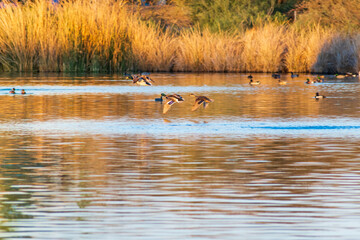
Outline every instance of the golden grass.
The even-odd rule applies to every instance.
[[[66,2],[60,7],[58,7],[55,16],[58,22],[58,28],[55,34],[59,42],[58,47],[61,51],[62,59],[64,70],[81,71],[116,71],[120,70],[124,67],[123,63],[124,55],[129,47],[129,43],[127,39],[127,33],[128,23],[131,16],[125,11],[123,1],[115,2],[106,0],[104,1],[94,1],[90,3],[85,1]]]
[[[129,24],[128,34],[131,45],[131,52],[132,56],[130,62],[131,60],[132,69],[134,70],[139,69],[143,71],[170,71],[172,68],[175,55],[175,51],[176,47],[175,43],[176,39],[171,35],[169,31],[162,32],[158,25],[153,26],[149,26],[145,23],[138,20],[133,20]]]
[[[286,47],[285,40],[285,27],[276,25],[277,24],[269,23],[246,31],[243,38],[244,44],[243,58],[245,59],[245,70],[249,72],[276,72],[282,70],[283,66],[282,65],[283,55]]]
[[[187,31],[183,31],[178,39],[177,46],[175,68],[176,71],[215,72],[238,71],[242,70],[241,52],[243,48],[243,45],[238,36],[234,35],[230,35],[223,33],[212,33],[208,30],[201,31],[198,29]]]
[[[333,33],[329,30],[324,29],[318,26],[312,26],[305,29],[290,28],[287,32],[287,38],[286,42],[287,46],[287,50],[285,58],[287,67],[289,71],[296,72],[310,72],[315,70],[314,67],[317,61],[318,56],[321,52],[325,44],[330,40],[333,35]]]
[[[359,70],[360,36],[342,35],[318,26],[301,29],[288,25],[280,25],[273,23],[265,23],[243,32],[224,32],[214,33],[206,29],[193,28],[183,29],[178,32],[171,32],[171,29],[164,30],[161,25],[142,21],[140,15],[123,1],[106,0],[102,1],[65,1],[60,5],[52,5],[48,0],[36,0],[23,5],[15,6],[5,1],[6,7],[0,9],[0,65],[4,71],[72,71],[83,72],[96,71],[109,72],[140,71],[182,71],[205,72],[274,72],[278,71],[309,72],[353,72]]]

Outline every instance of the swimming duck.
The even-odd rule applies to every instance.
[[[344,75],[347,77],[355,77],[358,75],[355,73],[348,72]]]
[[[276,73],[273,73],[272,76],[273,78],[278,79],[280,78],[280,74]]]
[[[163,101],[163,97],[166,97],[166,94],[162,93],[161,94],[159,98],[155,98],[155,101],[159,101],[162,102]]]
[[[299,77],[299,75],[297,74],[293,74],[295,73],[291,72],[291,78]]]
[[[315,77],[314,83],[315,81],[319,83],[323,82],[323,80],[319,75],[316,79]]]
[[[280,78],[278,81],[279,85],[286,85],[287,83],[288,82],[284,80],[280,80]]]
[[[165,114],[168,110],[169,112],[169,110],[174,103],[178,103],[184,101],[184,97],[183,99],[180,95],[176,94],[172,94],[174,95],[165,95],[164,97],[168,100],[170,100],[164,105],[163,110],[163,114]]]
[[[26,94],[25,90],[23,88],[21,91],[21,94]]]
[[[15,94],[15,88],[13,88],[8,92],[11,94]]]
[[[249,79],[253,79],[253,76],[251,74],[246,77]]]
[[[195,97],[195,101],[193,107],[192,106],[192,111],[193,111],[197,110],[199,106],[203,104],[204,108],[206,108],[210,102],[214,102],[214,100],[209,98],[205,96],[197,96],[192,93],[189,95]]]
[[[252,80],[254,79],[250,79],[250,80],[249,84],[252,85],[259,85],[260,83],[260,81],[256,81],[256,82]]]
[[[316,92],[315,99],[319,99],[326,98],[326,96],[320,95],[319,92]]]
[[[335,77],[341,79],[341,78],[345,78],[346,76],[347,75],[343,75],[335,74]]]
[[[311,84],[315,82],[314,81],[309,79],[308,77],[305,83],[307,84]]]

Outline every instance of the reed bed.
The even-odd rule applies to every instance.
[[[175,71],[206,72],[242,71],[243,67],[242,52],[243,48],[243,44],[239,36],[222,33],[212,33],[208,30],[201,31],[197,29],[187,31],[183,31],[179,37],[177,43],[178,47],[176,53]]]
[[[315,72],[337,73],[340,72],[351,72],[353,73],[358,71],[358,57],[359,59],[358,49],[355,37],[338,34],[333,34],[331,38],[326,41],[317,57],[317,60],[313,67]]]
[[[249,72],[276,72],[281,70],[285,67],[282,63],[285,51],[286,45],[286,36],[285,27],[276,25],[277,24],[269,23],[249,30],[245,32],[243,39],[244,42],[243,59],[245,59],[245,70]]]
[[[3,71],[46,71],[81,72],[170,71],[203,72],[275,72],[280,71],[333,73],[334,72],[354,72],[359,70],[360,42],[359,35],[345,35],[317,26],[301,28],[286,24],[282,25],[270,22],[264,23],[246,31],[217,32],[193,27],[172,32],[170,27],[166,29],[157,24],[141,20],[139,12],[134,10],[123,1],[106,0],[102,1],[65,1],[58,6],[46,0],[36,0],[22,5],[15,5],[5,1],[0,11],[0,66]]]
[[[128,34],[130,42],[130,52],[131,54],[129,66],[131,66],[131,70],[152,71],[171,71],[174,64],[175,53],[176,49],[176,37],[171,34],[169,30],[162,31],[159,25],[149,25],[145,23],[135,19],[129,23]]]
[[[321,53],[323,49],[325,44],[330,41],[333,36],[333,32],[329,30],[324,29],[317,25],[303,29],[293,28],[289,28],[287,32],[286,42],[287,48],[286,57],[285,55],[287,70],[294,72],[310,72],[315,71],[315,64],[317,63],[319,54]]]

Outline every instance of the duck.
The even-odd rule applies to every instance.
[[[287,83],[288,82],[284,80],[280,80],[279,78],[278,83],[280,85],[286,85]]]
[[[246,77],[249,79],[253,79],[253,76],[251,74]]]
[[[167,96],[166,95],[165,93],[161,93],[160,97],[159,98],[155,98],[155,101],[163,102],[163,97]]]
[[[278,73],[273,73],[272,76],[273,78],[278,79],[280,78],[280,74]]]
[[[11,94],[15,94],[16,92],[15,93],[15,88],[13,88],[8,92]]]
[[[309,79],[308,77],[305,83],[308,84],[313,84],[314,82],[314,81]]]
[[[170,110],[171,106],[175,103],[179,103],[184,101],[185,99],[181,96],[179,94],[175,94],[169,95],[163,94],[166,95],[162,97],[164,97],[169,101],[164,105],[163,110],[163,114],[165,114]]]
[[[191,93],[190,96],[195,97],[195,101],[193,107],[192,106],[192,111],[194,111],[198,109],[200,105],[204,104],[203,105],[205,109],[209,104],[210,102],[214,102],[214,100],[209,98],[205,96],[196,96],[195,94]]]
[[[141,86],[150,86],[152,85],[151,82],[155,82],[149,77],[144,75],[139,76],[137,75],[131,75],[132,81],[133,79],[133,84],[137,84]]]
[[[344,75],[347,77],[355,77],[358,75],[355,73],[348,72]]]
[[[259,85],[260,83],[260,81],[256,81],[256,82],[252,80],[254,79],[250,79],[250,80],[249,84],[252,85]]]
[[[147,75],[142,75],[140,76],[149,82],[150,82],[150,81],[154,83],[155,81],[152,79]]]
[[[335,74],[335,77],[341,79],[341,78],[345,78],[346,76],[347,75],[343,75]]]
[[[316,76],[314,83],[315,81],[319,83],[323,82],[323,80],[319,75],[317,78]]]
[[[295,73],[291,72],[291,78],[299,77],[299,75],[297,74],[293,74]]]
[[[320,95],[319,92],[316,92],[315,97],[315,99],[319,99],[326,98],[326,96]]]
[[[23,88],[21,91],[21,94],[26,94],[26,92]]]

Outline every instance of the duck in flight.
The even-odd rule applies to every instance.
[[[204,109],[205,108],[209,105],[210,102],[214,102],[214,100],[209,98],[205,96],[197,96],[192,93],[191,92],[190,96],[195,97],[195,101],[193,107],[192,106],[192,111],[198,110],[199,106],[203,105]]]
[[[163,94],[166,95],[162,97],[165,97],[168,101],[164,105],[163,110],[163,114],[166,114],[170,109],[174,103],[179,103],[184,101],[184,98],[177,94],[167,95]]]
[[[149,76],[145,75],[137,76],[139,75],[131,75],[131,79],[133,80],[133,84],[137,84],[141,86],[150,86],[152,85],[151,81],[152,82],[154,83],[154,82]]]

